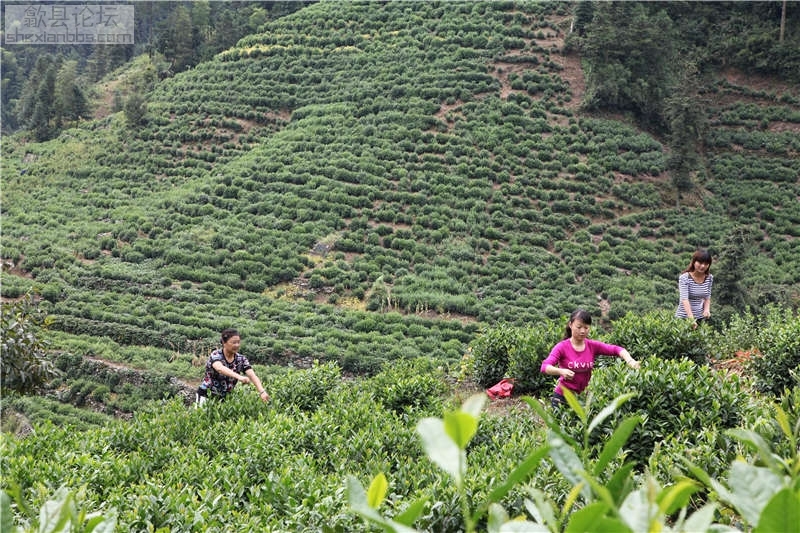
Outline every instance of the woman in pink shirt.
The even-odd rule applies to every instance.
[[[567,324],[564,339],[555,345],[548,356],[541,365],[541,372],[553,376],[559,376],[551,400],[552,406],[557,407],[565,402],[562,389],[567,388],[575,394],[581,393],[589,384],[596,355],[619,356],[632,368],[637,369],[641,366],[624,347],[608,344],[588,338],[591,325],[591,316],[588,312],[579,309],[572,313]]]

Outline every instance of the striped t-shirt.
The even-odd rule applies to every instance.
[[[703,318],[703,304],[705,299],[710,299],[713,280],[713,275],[707,274],[705,280],[701,283],[697,283],[691,276],[689,272],[680,274],[678,282],[679,294],[679,302],[675,316],[679,318],[689,318],[683,306],[683,301],[689,299],[692,314],[694,318]]]

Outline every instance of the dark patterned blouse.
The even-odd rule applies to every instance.
[[[233,389],[238,382],[235,378],[222,375],[213,368],[213,365],[217,360],[230,369],[242,375],[252,367],[248,359],[243,355],[236,353],[232,362],[229,363],[224,356],[222,348],[218,348],[211,353],[206,364],[205,373],[203,380],[199,388],[221,398],[222,398]]]

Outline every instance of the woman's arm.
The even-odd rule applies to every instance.
[[[626,363],[630,367],[636,369],[640,369],[640,363],[634,359],[632,357],[628,351],[624,348],[622,348],[619,353],[619,355]]]
[[[566,379],[570,379],[575,376],[572,370],[566,368],[562,368],[547,364],[543,371],[545,374],[553,376],[558,376],[562,377]]]
[[[683,274],[679,278],[679,295],[680,303],[687,317],[691,319],[695,319],[694,318],[689,299],[689,280],[688,275]]]
[[[250,381],[256,388],[262,401],[269,401],[270,397],[266,391],[260,380],[253,370],[252,367],[245,372]]]
[[[555,345],[546,359],[542,363],[540,371],[551,376],[559,376],[565,379],[571,379],[575,376],[572,370],[558,366],[561,360],[561,352],[560,348],[561,344]]]
[[[245,384],[250,382],[249,378],[238,373],[225,366],[221,361],[215,361],[212,365],[215,371],[222,375],[235,379],[239,382]]]

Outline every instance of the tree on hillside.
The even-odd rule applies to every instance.
[[[33,131],[37,140],[41,141],[49,138],[50,128],[50,121],[52,117],[55,94],[55,75],[54,58],[48,54],[38,57],[34,68],[22,91],[22,98],[17,102],[16,111],[17,119],[22,126]]]
[[[707,126],[707,119],[703,107],[698,100],[699,84],[695,66],[687,62],[681,70],[681,81],[676,86],[672,95],[665,99],[664,111],[668,129],[668,144],[671,153],[667,163],[676,192],[676,206],[679,207],[682,194],[690,192],[694,187],[692,175],[700,165],[701,161],[700,151],[702,142]]]
[[[193,30],[191,14],[186,7],[180,5],[169,15],[160,31],[160,35],[158,50],[173,63],[173,72],[180,72],[194,65],[193,58]]]
[[[29,292],[22,300],[12,303],[2,303],[0,315],[0,333],[2,337],[0,371],[0,390],[6,391],[28,392],[58,375],[58,370],[45,356],[45,344],[37,334],[40,329],[47,326],[48,320],[34,302],[33,297]]]
[[[87,101],[83,91],[78,82],[78,64],[76,60],[65,61],[58,71],[56,78],[55,93],[55,114],[58,121],[62,119],[72,120],[76,120],[84,116],[87,110]]]
[[[0,108],[2,115],[0,119],[0,123],[4,132],[9,131],[13,131],[17,126],[17,118],[14,109],[18,98],[21,93],[23,76],[15,54],[4,49],[0,50],[2,55],[0,63],[2,67],[0,74],[2,74],[2,83],[0,86]]]
[[[719,249],[719,253],[714,265],[714,282],[713,295],[714,307],[720,310],[714,313],[725,321],[733,314],[742,313],[754,304],[754,299],[751,294],[742,283],[746,269],[747,259],[752,256],[756,231],[753,227],[737,226],[728,233]]]
[[[147,111],[147,103],[145,98],[137,91],[132,91],[125,100],[123,108],[128,125],[135,128],[144,124]]]
[[[675,60],[676,56],[674,24],[665,11],[661,10],[651,13],[642,3],[624,2],[598,3],[592,22],[588,26],[581,48],[588,65],[586,72],[586,94],[584,105],[591,110],[603,108],[621,111],[632,111],[646,128],[656,131],[664,131],[663,110],[664,101],[673,85]]]
[[[574,21],[572,29],[575,32],[580,36],[584,36],[586,27],[591,21],[594,14],[594,4],[591,2],[578,2],[575,8],[574,17]]]

